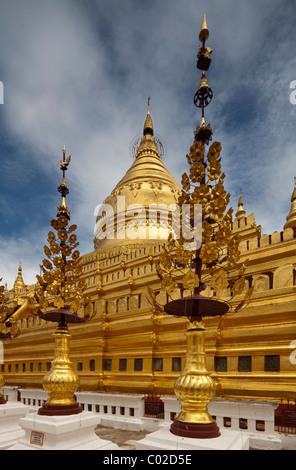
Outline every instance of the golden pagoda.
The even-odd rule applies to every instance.
[[[164,165],[154,134],[149,102],[141,139],[132,165],[98,210],[95,233],[106,236],[94,238],[94,250],[82,256],[83,277],[86,282],[93,313],[89,322],[70,325],[72,337],[70,359],[79,378],[79,391],[111,392],[158,395],[174,395],[174,384],[185,364],[187,319],[166,315],[155,307],[151,301],[151,296],[162,306],[168,302],[168,295],[163,289],[155,267],[167,238],[166,226],[158,213],[152,221],[147,214],[149,206],[154,205],[157,212],[176,203],[181,189]],[[241,194],[234,219],[231,224],[232,233],[240,236],[240,261],[246,264],[244,291],[231,302],[229,311],[223,316],[206,318],[205,350],[207,359],[207,369],[218,385],[216,394],[221,397],[267,400],[296,399],[296,369],[291,357],[296,328],[295,302],[296,284],[296,208],[296,190],[294,189],[290,211],[283,229],[272,234],[261,234],[261,226],[256,223],[253,214],[246,214]],[[5,384],[42,389],[43,373],[49,370],[54,348],[52,323],[38,317],[19,319],[21,335],[5,343],[5,363],[2,368]],[[204,20],[200,38],[204,42],[197,59],[207,70],[211,50],[205,47],[208,31]],[[205,100],[212,98],[204,73],[194,103],[199,106],[201,97]],[[196,128],[196,135],[211,139],[211,129],[202,116],[201,125]],[[253,292],[250,302],[240,310],[236,310],[252,286]],[[171,299],[179,299],[182,293],[176,288],[171,294]],[[146,232],[152,227],[155,231],[156,237],[150,239]],[[210,297],[214,289],[209,285],[204,294]],[[226,288],[221,298],[228,299],[230,293]],[[108,237],[108,229],[114,228],[114,237]],[[129,227],[131,237],[123,237]]]
[[[122,245],[122,240],[129,245],[135,245],[135,239],[141,240],[146,239],[145,244],[150,243],[148,229],[152,227],[151,219],[149,225],[149,210],[151,213],[151,205],[155,205],[155,210],[161,211],[160,203],[168,207],[172,204],[176,204],[180,190],[180,186],[171,175],[163,163],[160,152],[154,137],[154,131],[149,106],[143,129],[143,134],[138,146],[135,158],[133,163],[124,176],[119,182],[111,193],[103,202],[104,207],[110,206],[111,210],[109,215],[115,222],[115,234],[114,239],[105,238],[101,239],[95,238],[94,243],[94,247],[97,251],[98,256],[108,248]],[[134,217],[134,211],[141,212],[137,214],[137,227],[135,227],[134,234],[130,231],[130,238],[127,236],[126,229],[129,225],[129,223]],[[167,240],[168,234],[164,237],[161,236],[161,216],[154,221],[158,237]],[[97,219],[97,226],[108,225],[108,213],[105,217],[101,215]]]
[[[25,285],[22,275],[22,271],[21,262],[19,265],[17,278],[16,279],[14,283],[14,289],[18,289],[16,290],[22,289],[26,286]]]

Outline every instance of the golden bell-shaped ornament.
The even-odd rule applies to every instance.
[[[207,82],[206,76],[204,70],[202,73],[200,84],[196,93],[194,97],[194,103],[197,107],[201,108],[205,107],[211,102],[213,95],[212,89],[210,87]]]

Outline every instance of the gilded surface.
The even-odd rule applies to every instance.
[[[69,339],[70,335],[67,327],[63,326],[58,326],[54,334],[55,338],[55,346],[54,359],[53,359],[50,371],[44,376],[43,383],[43,387],[48,393],[49,398],[46,402],[46,405],[56,406],[65,405],[72,405],[77,403],[74,397],[74,392],[77,390],[79,381],[78,375],[72,370],[72,364],[69,358]]]
[[[176,381],[174,387],[175,393],[181,405],[181,411],[176,419],[183,422],[200,424],[209,423],[214,421],[208,412],[207,406],[216,392],[216,384],[208,372],[206,365],[206,359],[204,343],[205,332],[204,328],[198,328],[194,325],[190,325],[186,333],[187,341],[187,346],[185,367],[180,376]]]

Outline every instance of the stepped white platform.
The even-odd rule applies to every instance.
[[[25,433],[19,424],[20,419],[24,417],[29,411],[29,407],[19,402],[9,402],[0,406],[0,450],[6,450],[14,444],[21,438],[23,437]]]
[[[11,446],[8,450],[119,450],[118,446],[110,441],[104,440],[98,437],[94,430],[99,422],[98,417],[92,413],[86,411],[81,413],[67,416],[46,416],[35,413],[31,413],[21,419],[19,423],[25,434],[15,445]]]
[[[177,436],[171,433],[169,426],[168,426],[149,434],[143,439],[136,442],[135,450],[249,450],[249,440],[248,436],[238,431],[224,430],[220,430],[221,434],[219,437],[210,439],[196,439]]]

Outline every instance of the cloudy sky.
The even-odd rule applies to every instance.
[[[166,146],[165,164],[178,182],[187,167],[185,155],[193,141],[193,131],[200,122],[200,110],[193,105],[193,97],[200,81],[200,72],[196,67],[196,56],[199,43],[198,36],[204,12],[207,16],[210,35],[207,45],[213,48],[212,61],[207,77],[214,93],[213,101],[206,109],[206,119],[213,127],[215,140],[221,141],[223,150],[222,168],[226,173],[226,186],[231,195],[231,205],[236,208],[241,187],[247,213],[254,213],[257,224],[262,224],[262,234],[282,230],[290,205],[296,171],[296,105],[290,102],[290,83],[296,79],[296,0],[176,0],[0,0],[0,79],[4,86],[4,104],[0,105],[0,276],[11,288],[21,261],[25,283],[34,283],[42,257],[50,220],[54,217],[60,200],[57,188],[61,181],[59,166],[63,145],[72,158],[66,178],[70,191],[67,200],[72,222],[77,224],[81,253],[85,254],[93,250],[94,209],[112,190],[132,163],[129,144],[142,131],[147,109],[147,96],[151,96],[150,108],[155,130],[162,138]]]

